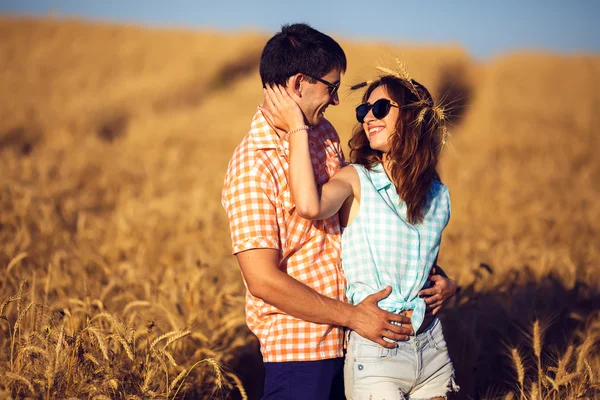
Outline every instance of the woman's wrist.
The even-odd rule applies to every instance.
[[[286,133],[284,139],[287,141],[289,141],[290,136],[295,133],[297,132],[304,131],[308,131],[309,127],[308,125],[304,125],[293,129],[287,132]]]

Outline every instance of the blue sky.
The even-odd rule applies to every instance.
[[[372,0],[304,0],[296,2],[283,0],[139,0],[2,0],[0,4],[0,15],[36,15],[75,16],[98,20],[134,23],[157,26],[174,26],[194,28],[214,28],[222,31],[257,30],[268,34],[276,32],[283,23],[306,22],[337,39],[374,40],[402,44],[461,44],[476,59],[488,59],[506,51],[525,50],[548,50],[556,52],[600,52],[600,1],[586,0],[563,1],[557,0],[506,0],[502,1],[482,0],[414,0],[410,1]]]

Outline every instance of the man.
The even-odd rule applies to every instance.
[[[344,302],[345,283],[340,260],[340,224],[337,216],[321,221],[305,220],[296,214],[288,184],[288,164],[289,150],[286,133],[270,126],[259,109],[254,116],[250,130],[236,150],[229,164],[222,195],[222,203],[229,216],[234,253],[238,260],[247,288],[246,314],[248,325],[259,339],[265,366],[265,391],[263,399],[316,399],[343,398],[342,382],[344,326],[385,347],[396,347],[395,341],[404,340],[413,333],[409,318],[386,312],[377,307],[377,302],[390,294],[390,287],[370,296],[356,307]],[[287,25],[267,42],[261,57],[260,72],[263,85],[283,84],[302,110],[309,130],[313,165],[318,183],[323,184],[343,165],[344,160],[337,132],[323,116],[327,108],[339,104],[337,90],[346,67],[346,57],[339,44],[330,37],[304,24]],[[453,282],[436,276],[434,289],[427,289],[426,294],[437,293],[426,300],[436,308],[456,290]]]

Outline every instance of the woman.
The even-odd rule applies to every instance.
[[[282,87],[266,88],[267,117],[278,120],[278,126],[285,128],[290,145],[290,185],[297,213],[307,219],[325,219],[338,212],[344,229],[342,235],[342,266],[347,278],[347,296],[350,303],[357,304],[370,294],[391,284],[393,293],[378,304],[382,309],[409,316],[416,334],[404,342],[397,342],[397,348],[389,349],[362,337],[355,332],[350,332],[344,370],[346,396],[350,399],[443,399],[449,390],[459,390],[454,381],[454,369],[448,354],[439,318],[433,316],[425,317],[425,301],[416,294],[427,282],[428,275],[437,258],[442,234],[450,215],[450,201],[447,188],[440,182],[436,168],[440,151],[446,135],[443,125],[444,111],[436,105],[426,88],[413,80],[393,72],[363,86],[368,86],[361,103],[356,109],[357,124],[349,143],[352,164],[342,169],[320,188],[316,186],[309,150],[308,131],[302,113]]]

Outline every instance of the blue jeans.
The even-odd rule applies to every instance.
[[[448,354],[446,342],[444,338],[440,321],[436,317],[429,327],[423,332],[416,336],[411,336],[408,341],[397,342],[398,348],[388,349],[353,332],[350,333],[344,369],[345,390],[347,399],[356,400],[368,399],[373,400],[406,400],[429,399],[437,397],[446,397],[447,392],[460,390],[454,380],[454,369]]]
[[[280,362],[265,362],[265,382],[263,400],[344,400],[343,370],[344,358],[338,358],[330,359],[314,361]]]

